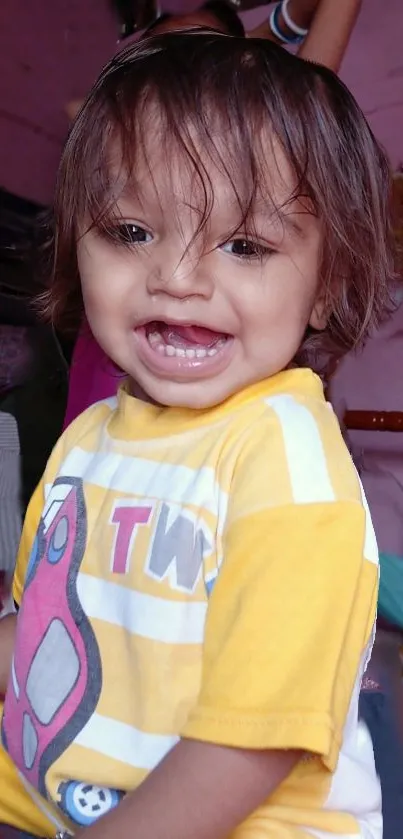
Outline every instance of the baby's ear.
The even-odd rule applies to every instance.
[[[324,298],[318,298],[313,307],[309,321],[309,325],[315,330],[322,331],[326,328],[328,319],[325,304]]]

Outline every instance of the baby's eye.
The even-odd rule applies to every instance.
[[[117,226],[116,231],[117,237],[120,242],[127,245],[136,245],[147,244],[152,241],[153,237],[149,232],[139,225],[132,223],[124,223]]]
[[[274,251],[273,249],[260,243],[244,238],[237,238],[226,243],[222,246],[222,250],[239,258],[247,260],[257,259],[261,259]]]

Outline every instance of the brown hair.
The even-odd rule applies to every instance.
[[[147,137],[155,124],[161,137],[161,154],[168,162],[178,153],[201,186],[204,201],[198,233],[204,229],[211,211],[214,187],[203,163],[206,153],[220,168],[233,188],[244,224],[253,224],[253,204],[263,196],[271,213],[282,209],[273,205],[270,195],[270,166],[267,162],[279,143],[293,171],[296,185],[289,202],[299,198],[322,222],[321,288],[328,314],[328,328],[316,338],[319,347],[327,343],[344,351],[358,344],[385,311],[393,268],[389,215],[390,178],[388,162],[351,93],[329,69],[296,58],[270,42],[229,37],[202,31],[167,34],[137,43],[118,54],[103,71],[73,127],[61,160],[55,202],[52,284],[42,301],[47,314],[59,328],[80,321],[83,309],[76,253],[77,238],[85,220],[105,232],[116,204],[110,161],[111,139],[117,138],[122,155],[121,170],[136,190],[136,159],[140,153],[147,162]],[[312,344],[306,340],[303,349]]]

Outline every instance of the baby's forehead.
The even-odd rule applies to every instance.
[[[256,211],[261,211],[270,204],[279,207],[287,205],[292,199],[297,198],[297,178],[277,139],[268,132],[263,142],[257,139],[256,147],[246,159],[242,159],[234,143],[230,142],[226,131],[217,126],[210,132],[208,142],[191,125],[187,134],[188,142],[174,137],[167,139],[162,125],[156,122],[152,132],[142,136],[141,141],[123,144],[116,135],[110,144],[108,158],[108,182],[112,185],[115,197],[127,201],[133,200],[145,202],[170,202],[187,206],[210,205],[224,203],[229,206],[249,204]]]

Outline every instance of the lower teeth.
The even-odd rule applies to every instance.
[[[188,358],[189,359],[211,357],[216,355],[226,342],[226,339],[219,339],[213,347],[206,348],[201,346],[196,348],[180,348],[163,342],[162,337],[159,332],[151,332],[147,335],[147,339],[151,347],[160,354],[170,357]]]

